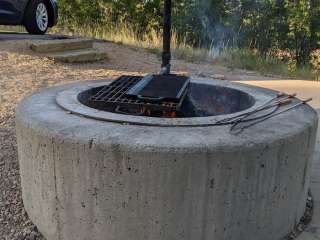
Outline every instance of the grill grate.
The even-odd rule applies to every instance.
[[[186,86],[188,83],[188,77],[172,75],[162,75],[164,76],[159,75],[155,76],[155,74],[152,79],[148,85],[142,90],[140,94],[143,96],[152,96],[157,95],[157,96],[166,98],[171,99],[175,99],[175,98],[179,99]]]
[[[140,113],[143,114],[146,110],[155,111],[165,111],[172,112],[179,111],[187,91],[182,95],[178,102],[169,101],[163,100],[165,101],[158,102],[150,101],[137,98],[133,96],[128,95],[127,92],[144,78],[141,76],[121,76],[109,85],[101,87],[103,89],[99,89],[97,93],[90,97],[90,104],[93,105],[99,106],[99,109],[103,108],[107,110],[113,109],[113,111],[124,113],[136,114]],[[119,109],[125,109],[125,112],[121,110]]]
[[[169,74],[165,75],[150,75],[144,78],[137,84],[129,90],[127,94],[137,97],[141,99],[146,98],[152,101],[161,101],[165,100],[174,101],[179,101],[181,97],[187,88],[190,81],[189,77]]]

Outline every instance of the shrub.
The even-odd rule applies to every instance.
[[[319,80],[320,78],[320,49],[316,49],[318,50],[313,51],[311,55],[311,59],[310,61],[312,65],[314,74],[315,74],[316,78],[316,80]]]

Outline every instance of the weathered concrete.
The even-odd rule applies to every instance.
[[[63,39],[61,40],[52,40],[32,41],[30,44],[30,48],[36,52],[44,55],[45,56],[58,62],[74,63],[93,62],[102,60],[107,59],[107,54],[97,49],[93,48],[93,39]]]
[[[308,98],[312,97],[313,101],[309,104],[318,111],[318,117],[320,114],[320,81],[300,80],[275,80],[259,81],[255,81],[245,81],[246,84],[257,86],[264,87],[272,89],[279,91],[290,92],[290,93],[294,92],[298,93],[299,97],[304,98]],[[314,157],[314,163],[312,168],[311,181],[310,189],[313,196],[314,201],[313,218],[311,223],[308,227],[305,232],[298,236],[297,240],[320,240],[320,128],[318,128],[316,147]]]
[[[90,48],[88,49],[77,50],[62,52],[52,53],[48,55],[48,58],[50,58],[58,62],[74,63],[85,62],[93,62],[107,59],[107,54],[97,49]]]
[[[24,205],[31,218],[48,240],[98,239],[123,240],[140,240],[144,239],[163,240],[227,239],[234,240],[277,240],[291,231],[302,215],[309,186],[310,170],[316,131],[317,115],[309,106],[303,106],[248,129],[240,135],[230,135],[228,126],[174,127],[138,126],[98,120],[71,113],[64,110],[55,103],[57,94],[72,87],[77,88],[84,85],[76,84],[51,88],[37,93],[23,101],[17,108],[16,121]],[[259,96],[263,99],[274,96],[276,92],[248,86],[253,96]],[[224,83],[233,88],[239,86],[228,83]],[[210,117],[205,120],[212,121],[218,117]]]
[[[93,40],[91,39],[65,39],[63,40],[50,40],[34,41],[30,43],[30,48],[34,51],[40,53],[45,53],[60,52],[73,50],[77,50],[91,48],[93,47]]]
[[[312,195],[314,203],[313,210],[313,217],[311,222],[309,225],[302,234],[298,236],[297,240],[319,240],[320,238],[320,149],[319,147],[320,128],[318,128],[318,132],[317,134],[318,138],[318,142],[316,145],[316,152],[314,156],[314,162],[312,167],[311,176],[311,181],[310,188]],[[320,111],[318,111],[318,114],[320,114]]]

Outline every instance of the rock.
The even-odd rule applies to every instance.
[[[29,240],[36,240],[37,238],[37,234],[33,232],[31,232],[31,234],[29,236]]]
[[[207,74],[203,73],[204,72],[199,72],[197,75],[197,76],[202,77],[208,77]]]
[[[221,74],[215,74],[210,76],[212,77],[212,78],[220,80],[225,80],[225,78],[226,80],[225,75]]]
[[[246,71],[245,73],[248,75],[254,75],[257,74],[253,71]]]

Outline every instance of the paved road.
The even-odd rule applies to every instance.
[[[63,35],[54,35],[50,34],[42,35],[32,35],[25,33],[6,32],[0,32],[0,41],[17,40],[47,40],[60,39],[64,39],[71,38],[71,37]]]
[[[287,93],[291,93],[296,92],[300,98],[304,99],[312,97],[313,101],[309,104],[312,106],[316,109],[320,111],[320,81],[314,81],[292,80],[268,80],[266,81],[241,81],[241,83],[245,83],[251,85],[274,89],[280,91],[286,92]]]
[[[312,97],[313,101],[309,104],[316,109],[320,118],[320,82],[307,81],[297,80],[270,80],[266,81],[242,81],[240,82],[253,85],[272,89],[288,93],[292,93],[296,92],[300,98],[304,99]],[[314,207],[314,214],[312,222],[306,231],[299,236],[297,240],[320,240],[320,126],[318,132],[318,137],[316,147],[316,151],[312,174],[311,181],[311,189],[314,199],[315,206]]]

